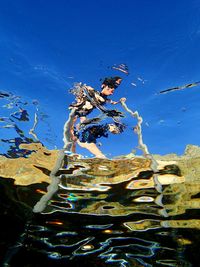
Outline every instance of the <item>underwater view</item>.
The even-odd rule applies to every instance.
[[[199,266],[200,238],[200,139],[199,107],[200,97],[200,2],[196,0],[176,0],[172,1],[148,0],[48,1],[0,0],[0,110],[0,209],[1,219],[0,242],[0,265],[4,267],[54,267],[59,266],[146,267],[157,266],[186,267]]]

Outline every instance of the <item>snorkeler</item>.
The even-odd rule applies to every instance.
[[[76,141],[81,146],[86,148],[94,154],[97,155],[103,155],[100,151],[96,146],[95,142],[91,142],[102,136],[106,136],[108,131],[111,129],[112,134],[116,131],[112,129],[112,125],[108,126],[96,125],[91,127],[85,128],[96,120],[95,124],[98,123],[100,119],[99,118],[87,119],[87,115],[88,115],[96,108],[98,109],[108,117],[115,118],[123,116],[122,113],[116,110],[108,110],[103,106],[107,103],[114,105],[126,100],[125,98],[122,98],[118,101],[114,101],[108,98],[109,96],[113,94],[115,90],[120,84],[122,80],[119,76],[115,77],[105,78],[101,86],[101,92],[97,91],[93,88],[89,86],[83,85],[79,83],[74,85],[74,87],[69,91],[76,96],[76,102],[71,104],[69,108],[70,109],[74,110],[74,115],[73,122],[71,125],[70,135],[70,139],[72,142],[72,152],[75,152]],[[88,135],[89,135],[89,139],[86,140],[84,136],[80,140],[80,135],[75,134],[80,131],[84,128],[83,133],[82,131],[83,136]],[[79,117],[80,123],[74,125]]]

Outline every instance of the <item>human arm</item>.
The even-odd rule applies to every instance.
[[[111,104],[115,105],[119,103],[127,101],[126,100],[126,98],[124,97],[122,98],[118,101],[114,101],[110,99],[108,99],[108,102]]]

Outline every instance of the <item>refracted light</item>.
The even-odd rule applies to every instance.
[[[97,168],[100,170],[104,171],[108,171],[109,170],[107,166],[101,165]]]
[[[70,195],[66,194],[59,194],[59,196],[63,198],[66,198]]]
[[[102,232],[108,234],[114,232],[112,230],[106,229],[108,230],[105,230]]]
[[[46,221],[47,224],[56,225],[63,225],[63,222],[57,221]]]
[[[78,197],[72,193],[71,192],[67,198],[69,201],[77,201],[78,199]]]
[[[40,189],[36,189],[36,191],[37,193],[46,194],[46,192]]]
[[[154,198],[147,196],[144,196],[137,198],[132,201],[136,202],[153,202],[154,200]]]
[[[59,259],[63,256],[59,253],[55,252],[51,253],[50,253],[48,257],[54,259]]]
[[[94,248],[94,246],[89,244],[82,246],[82,248],[80,249],[85,250],[90,250]]]
[[[188,245],[192,244],[192,241],[188,239],[184,238],[180,238],[177,240],[179,244],[184,245]]]

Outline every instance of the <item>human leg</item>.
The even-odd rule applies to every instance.
[[[77,141],[77,142],[81,147],[86,149],[88,150],[98,158],[106,158],[106,157],[100,150],[96,145],[95,143],[89,143]]]

